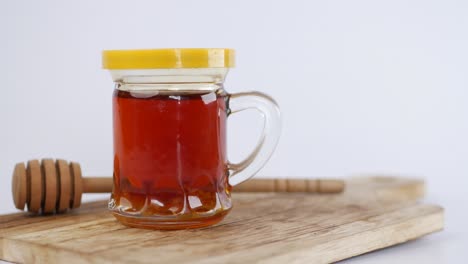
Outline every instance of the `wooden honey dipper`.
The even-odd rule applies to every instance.
[[[37,160],[29,160],[26,167],[24,163],[16,164],[13,175],[12,186],[13,199],[16,208],[22,210],[27,206],[28,211],[34,213],[42,213],[46,214],[55,213],[61,213],[80,206],[82,193],[110,193],[112,190],[113,179],[110,177],[97,177],[83,178],[79,164],[75,162],[70,162],[60,159],[44,159],[40,162]],[[344,181],[327,179],[322,180],[314,179],[252,179],[234,187],[234,191],[239,192],[306,192],[329,193],[338,193],[343,191],[344,187]]]
[[[111,192],[112,188],[112,178],[108,177],[104,177],[82,178],[81,169],[79,164],[75,162],[68,163],[64,160],[43,159],[42,162],[35,160],[28,160],[26,168],[23,162],[16,164],[13,175],[12,186],[13,200],[17,209],[23,210],[26,204],[28,207],[28,211],[36,213],[46,213],[63,212],[69,209],[78,208],[81,204],[81,199],[82,193],[102,193]]]

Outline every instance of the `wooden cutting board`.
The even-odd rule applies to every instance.
[[[424,181],[387,177],[368,177],[364,178],[353,178],[347,182],[346,192],[338,195],[290,194],[261,193],[257,194],[233,193],[234,208],[229,216],[217,226],[198,230],[156,231],[128,228],[121,225],[106,211],[106,200],[85,204],[81,208],[68,214],[55,216],[32,217],[22,213],[0,216],[0,259],[22,263],[242,263],[318,263],[333,262],[411,240],[443,229],[443,211],[441,207],[416,202],[424,193]]]

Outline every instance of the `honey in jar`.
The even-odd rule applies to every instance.
[[[159,50],[132,50],[104,51],[103,56],[104,68],[110,69],[115,83],[113,98],[114,156],[114,185],[109,207],[118,220],[129,226],[158,229],[177,229],[202,227],[212,225],[222,220],[231,209],[231,184],[236,184],[249,178],[263,166],[275,147],[279,134],[279,112],[275,102],[270,97],[257,92],[234,94],[227,94],[222,85],[228,69],[234,65],[234,51],[227,49],[161,49]],[[226,137],[226,122],[229,115],[249,108],[258,109],[265,117],[265,130],[261,141],[253,153],[239,164],[230,163],[227,158]]]

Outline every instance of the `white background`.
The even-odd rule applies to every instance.
[[[422,261],[447,262],[467,254],[467,199],[465,190],[468,184],[468,1],[204,1],[0,1],[0,213],[13,212],[9,178],[15,163],[33,158],[56,157],[79,161],[86,175],[112,175],[112,157],[111,96],[113,85],[107,72],[101,69],[100,52],[105,49],[184,47],[231,47],[237,50],[237,67],[230,72],[226,82],[227,91],[259,90],[268,93],[278,100],[283,114],[282,138],[275,154],[259,175],[265,176],[312,177],[346,176],[364,173],[380,173],[426,177],[428,184],[428,200],[446,207],[447,231],[411,243],[353,259],[358,262],[393,261]],[[260,130],[259,117],[245,113],[230,121],[229,144],[230,158],[240,160],[252,147]]]

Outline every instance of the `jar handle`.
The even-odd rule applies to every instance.
[[[255,109],[263,116],[264,122],[263,132],[257,145],[252,153],[245,159],[238,163],[234,163],[228,162],[228,168],[230,171],[229,183],[233,186],[245,181],[257,173],[265,164],[271,156],[278,142],[280,134],[281,126],[280,112],[277,104],[274,99],[267,95],[259,92],[247,92],[237,93],[229,95],[228,106],[228,113],[232,114],[249,109]]]

